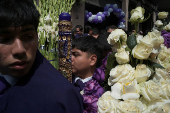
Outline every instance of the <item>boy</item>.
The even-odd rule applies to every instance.
[[[82,104],[82,98],[78,91],[74,87],[74,86],[57,71],[41,54],[37,49],[38,48],[38,44],[37,29],[40,15],[36,8],[31,0],[0,0],[0,113],[81,113],[83,109]]]
[[[99,74],[96,71],[96,69],[99,65],[99,63],[101,55],[101,48],[98,43],[97,39],[91,36],[84,36],[86,37],[81,37],[73,40],[72,45],[72,71],[74,75],[73,76],[73,82],[72,82],[80,92],[82,95],[84,100],[84,104],[85,108],[84,107],[84,112],[92,113],[93,112],[97,112],[97,101],[100,96],[104,93],[104,89],[100,86],[99,81],[95,78],[96,74]],[[94,104],[86,102],[87,98],[90,98],[88,97],[96,98],[98,98],[97,99]],[[94,85],[91,84],[96,84]],[[100,74],[99,75],[100,77]],[[91,106],[92,105],[94,106]]]

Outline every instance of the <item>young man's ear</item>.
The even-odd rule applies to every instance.
[[[96,64],[97,60],[97,57],[94,53],[92,56],[91,54],[90,61],[90,66],[94,66]]]

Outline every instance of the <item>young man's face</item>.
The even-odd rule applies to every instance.
[[[81,29],[77,28],[76,29],[77,34],[81,35],[82,33],[83,32],[79,30]]]
[[[78,75],[82,73],[87,71],[88,69],[89,71],[90,65],[90,58],[87,53],[80,50],[76,48],[73,48],[72,51],[72,70],[73,74]]]
[[[36,53],[38,46],[38,40],[36,31],[34,27],[35,26],[25,26],[23,27],[11,27],[4,29],[0,29],[0,72],[5,75],[9,75],[11,76],[18,77],[26,75],[29,71],[32,66],[35,59]]]

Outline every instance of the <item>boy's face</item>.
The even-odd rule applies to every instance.
[[[89,70],[90,66],[90,56],[89,58],[87,53],[80,50],[76,48],[73,48],[72,51],[72,71],[75,75],[83,73]]]
[[[28,25],[30,26],[16,27],[11,27],[4,29],[0,29],[0,72],[5,75],[9,75],[11,76],[18,77],[26,75],[29,71],[32,66],[35,59],[36,53],[38,46],[38,40],[36,31],[34,27],[35,26]]]

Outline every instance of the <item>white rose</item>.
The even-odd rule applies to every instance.
[[[168,14],[168,12],[159,12],[158,15],[159,20],[160,19],[164,19],[167,18]]]
[[[168,31],[169,29],[170,31],[170,21],[169,24],[166,25],[163,29]]]
[[[156,113],[169,113],[170,111],[170,100],[166,100],[162,102],[157,102],[156,104],[152,106],[151,111],[151,112]]]
[[[158,27],[163,25],[162,21],[161,20],[157,20],[154,24]]]
[[[164,39],[161,35],[161,32],[153,31],[155,32],[148,32],[148,34],[141,40],[140,41],[144,43],[146,44],[144,45],[151,46],[152,44],[152,47],[158,47],[162,44],[164,43]]]
[[[150,53],[151,53],[153,48],[151,47],[149,47],[142,43],[137,44],[133,49],[132,52],[134,58],[141,59],[148,59],[149,55],[150,57]]]
[[[110,94],[110,91],[108,91],[104,93],[99,99],[97,103],[98,107],[98,113],[115,113],[116,112],[117,104],[118,106],[118,101],[113,98]]]
[[[129,62],[130,61],[129,58],[129,51],[125,51],[125,49],[124,48],[120,48],[119,50],[118,48],[116,55],[115,53],[116,61],[120,64],[124,64]]]
[[[162,99],[161,96],[164,95],[164,92],[161,87],[160,84],[159,85],[156,81],[150,80],[146,82],[144,82],[139,84],[141,92],[141,96],[142,94],[146,101],[147,100],[149,102],[157,100]]]
[[[139,41],[143,39],[143,35],[137,34],[136,39],[138,44],[139,43],[141,42]]]
[[[143,111],[143,105],[140,101],[130,100],[125,100],[127,101],[123,101],[119,102],[117,112],[115,113],[142,113]]]
[[[131,13],[131,16],[130,21],[135,22],[142,22],[144,18],[145,9],[141,8],[143,7],[138,7],[134,9],[131,9],[133,10],[129,13]]]
[[[119,41],[119,40],[123,40],[121,41],[126,42],[127,38],[127,34],[121,29],[115,29],[115,30],[111,32],[111,33],[107,39],[107,40],[109,44],[113,45]]]
[[[134,78],[134,81],[126,81],[121,84],[119,83],[115,83],[111,88],[111,96],[115,99],[121,99],[126,100],[135,99],[139,99],[139,97],[137,85],[137,82]]]
[[[170,48],[166,49],[168,48],[162,44],[161,46],[161,50],[159,54],[157,60],[158,58],[158,63],[160,64],[165,68],[167,68],[165,69],[169,72],[170,71]],[[168,70],[169,70],[169,71],[168,71]]]
[[[147,80],[149,80],[147,79],[151,76],[151,72],[150,69],[147,68],[145,64],[138,64],[136,67],[136,69],[134,75],[134,76],[138,83],[145,82]]]
[[[133,81],[134,79],[134,71],[135,71],[130,64],[125,64],[123,65],[119,65],[114,68],[112,68],[110,72],[110,76],[108,80],[108,85],[110,86],[117,82],[123,82],[127,80]]]

